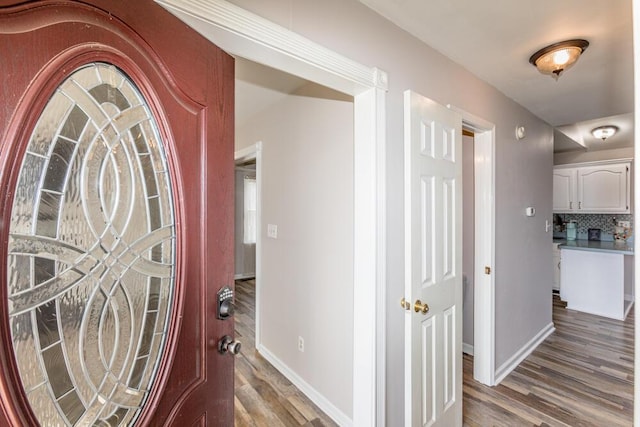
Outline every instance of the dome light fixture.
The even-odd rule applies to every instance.
[[[552,44],[539,50],[530,57],[529,62],[533,65],[543,74],[551,75],[556,81],[562,73],[574,64],[589,45],[589,41],[582,39],[573,39]]]
[[[596,138],[601,139],[604,141],[608,138],[614,135],[619,129],[618,127],[611,125],[605,125],[607,126],[602,126],[595,128],[591,131],[592,135]]]

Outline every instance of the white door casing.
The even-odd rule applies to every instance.
[[[495,385],[495,270],[495,199],[495,125],[471,113],[449,104],[448,108],[459,113],[462,117],[463,126],[474,133],[474,197],[475,201],[474,218],[475,223],[474,272],[474,317],[473,376],[475,380],[483,384],[491,386]]]
[[[262,264],[262,243],[261,239],[262,233],[261,219],[262,209],[262,167],[262,141],[257,141],[256,143],[246,148],[235,151],[234,158],[236,164],[254,160],[256,164],[256,174],[257,192],[256,197],[257,201],[256,239],[255,281],[255,309],[254,313],[255,321],[255,330],[254,341],[257,349],[262,342],[261,335],[261,303]]]
[[[405,300],[403,304],[405,311],[405,426],[447,426],[462,425],[462,276],[461,272],[462,250],[462,163],[461,158],[462,118],[458,113],[410,91],[405,91],[405,126]],[[421,304],[428,304],[428,312],[424,313],[420,310]]]

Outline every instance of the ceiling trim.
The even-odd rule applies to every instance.
[[[232,42],[234,54],[262,64],[268,63],[275,68],[274,61],[283,68],[291,65],[292,59],[305,58],[306,66],[301,66],[298,75],[308,80],[317,82],[334,89],[351,94],[358,94],[374,88],[388,90],[388,78],[385,72],[374,67],[368,67],[334,52],[277,24],[271,22],[224,0],[155,0],[169,11],[185,14],[196,19],[192,26],[198,31],[200,26],[206,26],[207,33],[200,32],[224,50],[228,50]],[[252,48],[256,42],[267,46],[272,49],[268,61]],[[209,34],[217,29],[219,32],[213,37]],[[326,73],[318,73],[318,69],[322,70]],[[327,71],[333,76],[325,76]],[[240,38],[241,44],[237,44]]]

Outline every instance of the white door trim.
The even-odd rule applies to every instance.
[[[353,426],[383,426],[385,419],[385,317],[386,207],[385,147],[386,121],[384,108],[388,76],[381,70],[360,64],[321,46],[287,29],[223,0],[155,0],[161,5],[229,54],[245,58],[306,79],[354,96],[354,305],[353,309],[354,333]]]
[[[635,129],[640,129],[640,49],[637,48],[640,46],[640,0],[632,0],[633,27],[634,53],[634,93],[635,97],[634,102],[634,123]],[[633,220],[637,230],[640,219],[640,173],[635,172],[633,180],[634,202]],[[640,316],[636,316],[634,336],[635,344],[634,367],[634,373],[640,372]],[[636,377],[634,383],[634,427],[640,427],[640,380]],[[635,271],[634,278],[635,284],[634,289],[635,295],[640,295],[640,257],[635,256],[634,261]],[[640,159],[640,139],[636,133],[634,140],[634,159]]]
[[[462,115],[464,128],[471,129],[474,133],[474,196],[475,200],[474,225],[475,229],[474,268],[474,379],[486,385],[495,386],[495,125],[487,121],[454,106],[447,106]],[[490,274],[485,274],[485,266],[490,268]]]
[[[255,348],[259,348],[261,344],[261,295],[262,264],[261,249],[262,245],[261,238],[261,232],[262,228],[260,220],[262,213],[262,140],[241,150],[235,151],[234,158],[236,164],[254,160],[256,164],[256,188],[257,210],[256,238],[255,291]]]

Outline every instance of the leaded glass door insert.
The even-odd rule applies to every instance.
[[[145,100],[133,82],[119,69],[109,64],[95,63],[79,68],[58,87],[38,120],[24,155],[13,202],[8,247],[8,311],[14,351],[23,387],[33,412],[43,426],[78,425],[118,426],[134,423],[151,391],[162,356],[171,316],[175,279],[175,235],[173,199],[166,155],[157,125]]]

